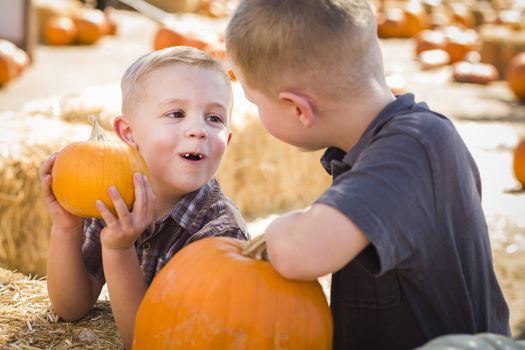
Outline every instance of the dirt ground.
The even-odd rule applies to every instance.
[[[477,162],[481,172],[483,187],[483,203],[490,231],[497,274],[510,307],[513,335],[525,340],[525,193],[519,189],[511,170],[512,151],[519,139],[525,136],[525,105],[517,103],[503,81],[486,86],[451,83],[450,67],[427,72],[421,71],[413,58],[412,41],[394,39],[382,41],[386,70],[388,74],[396,74],[406,81],[407,90],[414,93],[417,100],[424,100],[434,109],[448,116],[453,120]],[[20,110],[28,103],[98,85],[114,85],[119,83],[120,77],[128,65],[139,56],[150,51],[156,24],[150,20],[132,12],[120,11],[116,15],[119,31],[117,37],[106,37],[94,46],[57,47],[37,46],[33,64],[21,77],[0,89],[0,112]],[[252,225],[265,225],[263,221]]]

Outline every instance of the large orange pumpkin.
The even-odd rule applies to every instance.
[[[506,78],[509,86],[512,91],[520,100],[525,101],[525,51],[512,58],[508,65],[506,74]]]
[[[107,193],[108,186],[115,186],[121,195],[130,210],[134,201],[134,193],[133,174],[137,172],[148,174],[146,163],[138,151],[121,141],[110,141],[95,120],[92,135],[88,141],[72,143],[61,150],[55,161],[52,172],[52,190],[59,203],[69,212],[78,216],[102,218],[95,206],[96,200],[100,199],[115,214],[114,206]]]
[[[520,182],[523,187],[525,187],[525,139],[522,139],[518,144],[514,150],[513,159],[513,169],[515,177]]]
[[[175,255],[153,280],[138,310],[134,328],[133,350],[148,350],[181,349],[185,350],[248,349],[252,350],[273,349],[313,349],[320,350],[332,348],[332,317],[324,294],[318,282],[307,282],[293,281],[282,278],[267,261],[256,259],[246,252],[247,242],[227,237],[210,237],[190,244]]]

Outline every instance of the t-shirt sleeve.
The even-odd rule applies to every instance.
[[[99,280],[103,286],[105,283],[105,279],[102,261],[102,254],[100,238],[100,233],[104,226],[103,222],[101,220],[93,219],[86,219],[84,226],[84,240],[82,246],[82,255],[87,271]]]
[[[432,248],[432,238],[430,238],[435,222],[435,200],[430,160],[422,144],[415,137],[402,133],[396,133],[376,138],[359,156],[352,168],[337,176],[333,183],[316,202],[332,206],[347,216],[368,238],[375,250],[378,260],[376,264],[366,264],[373,274],[380,275],[394,268],[410,269],[415,267],[420,256]]]

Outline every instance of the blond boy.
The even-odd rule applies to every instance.
[[[104,220],[78,218],[68,213],[57,202],[51,190],[51,171],[56,154],[52,155],[41,167],[42,193],[53,223],[48,264],[48,287],[52,308],[66,321],[77,321],[90,310],[98,298],[104,283],[107,283],[113,313],[125,346],[130,347],[136,311],[148,286],[156,274],[178,250],[197,239],[218,235],[247,239],[247,230],[237,208],[222,192],[214,176],[231,137],[229,122],[232,104],[232,92],[229,77],[219,64],[207,54],[189,47],[174,47],[151,53],[140,58],[129,67],[122,79],[122,115],[114,120],[114,130],[123,141],[139,150],[149,167],[150,178],[135,173],[134,179],[136,198],[132,211],[128,211],[118,192],[112,186],[108,190],[116,209],[117,216],[113,216],[100,200],[96,204]]]
[[[423,103],[415,103],[413,94],[394,96],[385,82],[374,14],[366,0],[242,0],[227,28],[226,39],[227,52],[248,99],[258,106],[261,122],[272,135],[303,150],[310,151],[328,148],[322,159],[323,166],[333,176],[334,182],[309,209],[280,216],[266,230],[267,250],[271,263],[284,277],[309,281],[332,272],[331,303],[334,319],[334,349],[412,349],[441,334],[489,332],[509,334],[509,312],[494,273],[487,227],[481,205],[480,177],[475,163],[453,125],[447,118],[432,111]]]

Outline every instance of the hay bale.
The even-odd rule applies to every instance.
[[[98,300],[93,310],[80,321],[73,323],[64,322],[51,310],[45,280],[31,278],[22,274],[0,268],[0,328],[0,348],[5,349],[68,349],[72,348],[91,349],[124,349],[112,315],[109,300]]]
[[[121,113],[121,93],[118,85],[105,85],[103,86],[96,86],[65,94],[65,95],[46,99],[28,102],[24,107],[23,113],[28,115],[46,117],[57,119],[70,122],[78,122],[87,124],[91,124],[90,120],[90,116],[95,116],[103,128],[107,130],[113,131],[113,119]]]
[[[507,26],[499,25],[483,25],[479,31],[479,39],[481,43],[480,54],[481,62],[494,65],[498,71],[500,78],[504,79],[506,75],[506,70],[508,62],[517,54],[521,52],[525,52],[525,30],[513,30]]]
[[[0,131],[0,265],[29,274],[41,275],[45,274],[49,242],[50,222],[47,212],[40,199],[40,185],[38,170],[42,163],[53,152],[59,150],[67,144],[76,141],[85,140],[89,138],[91,128],[87,125],[67,123],[60,120],[38,117],[27,117],[13,113],[2,113],[0,117],[0,123],[2,127]]]

